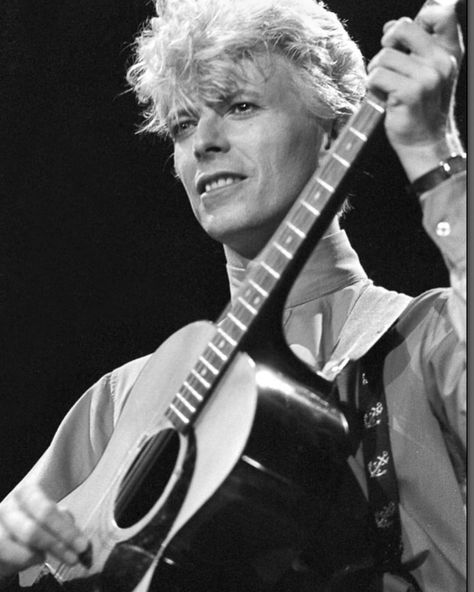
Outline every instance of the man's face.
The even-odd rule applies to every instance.
[[[179,113],[177,126],[173,129],[175,167],[188,195],[194,214],[205,231],[212,237],[246,257],[253,258],[264,246],[316,168],[324,134],[321,122],[309,115],[301,99],[289,83],[289,65],[283,57],[275,56],[272,74],[265,80],[260,71],[252,63],[244,64],[248,81],[240,83],[237,93],[217,104],[198,104],[194,114]]]

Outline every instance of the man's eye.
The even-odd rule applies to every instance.
[[[231,109],[233,113],[242,114],[252,112],[256,107],[255,105],[249,102],[240,102],[232,105]]]
[[[173,138],[176,138],[184,134],[190,130],[195,124],[194,120],[188,119],[184,120],[182,120],[177,122],[172,128],[172,134]]]

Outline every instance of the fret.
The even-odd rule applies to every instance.
[[[255,308],[248,303],[243,297],[238,297],[238,301],[249,311],[254,315],[256,315],[258,312]]]
[[[249,283],[263,296],[265,297],[265,298],[269,296],[269,293],[261,287],[261,286],[251,279],[249,279]]]
[[[276,242],[278,242],[282,247],[284,244],[288,251],[290,248],[295,253],[300,243],[299,237],[287,227],[286,227],[281,228],[276,238],[277,238]]]
[[[225,355],[213,342],[209,342],[209,346],[220,359],[225,362],[228,360],[228,356]]]
[[[179,392],[176,394],[176,398],[182,403],[193,413],[197,412],[196,411],[196,408],[189,403],[185,397]]]
[[[199,375],[206,380],[210,381],[209,384],[211,384],[214,375],[209,370],[199,359],[198,360],[195,365],[195,368]]]
[[[199,402],[203,401],[203,396],[186,381],[184,381],[183,385]]]
[[[314,217],[309,217],[307,214],[306,208],[302,207],[298,207],[293,217],[295,225],[299,227],[307,235],[310,231],[314,221]]]
[[[213,374],[216,376],[218,375],[219,371],[219,370],[212,365],[204,356],[200,356],[199,359],[211,372]]]
[[[293,259],[293,255],[287,250],[283,247],[276,241],[273,242],[274,246],[289,260]]]
[[[289,221],[286,221],[286,225],[298,236],[302,239],[305,239],[307,235],[300,229]]]
[[[235,347],[237,345],[237,341],[236,341],[230,336],[220,327],[218,327],[218,331],[224,338],[229,344]]]
[[[332,157],[335,159],[346,168],[348,168],[350,167],[350,163],[335,152],[333,154],[332,152]]]
[[[302,205],[316,217],[320,216],[320,212],[305,200],[303,200],[305,199],[301,200],[301,205]]]
[[[193,368],[191,371],[192,374],[197,378],[200,383],[208,389],[210,388],[211,384],[199,373]]]
[[[266,265],[272,269],[274,273],[278,274],[280,278],[282,273],[283,273],[289,262],[288,257],[283,254],[279,249],[273,248],[269,250],[267,257],[266,255],[265,261]],[[276,279],[280,279],[273,274],[270,274]]]
[[[261,304],[263,299],[261,295],[257,292],[253,286],[248,286],[243,294],[243,297],[249,305],[251,305],[258,313],[258,309]]]
[[[363,107],[358,113],[358,117],[357,121],[358,122],[354,121],[354,127],[358,129],[364,129],[364,134],[368,139],[368,136],[380,119],[382,114],[370,109],[366,104],[364,109]]]
[[[250,311],[248,307],[242,304],[238,298],[237,299],[233,307],[232,306],[233,316],[246,328],[238,327],[245,332],[251,324],[255,317],[255,314]]]
[[[364,142],[367,142],[368,138],[366,135],[356,129],[352,127],[349,127],[349,131],[351,132],[361,140]]]
[[[382,106],[375,102],[367,98],[365,102],[381,114],[385,114],[385,110]]]
[[[243,331],[246,331],[248,327],[245,325],[236,317],[232,313],[228,313],[227,317],[239,328]]]
[[[316,178],[316,179],[318,183],[331,193],[334,192],[334,187],[333,187],[328,183],[319,177]],[[319,196],[315,194],[315,198],[319,198]]]
[[[170,403],[169,410],[170,408],[173,412],[184,425],[188,425],[190,421],[173,403]]]
[[[278,279],[281,277],[279,273],[276,271],[269,265],[266,262],[262,261],[261,260],[260,264],[266,271],[276,279]]]

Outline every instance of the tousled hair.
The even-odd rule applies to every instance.
[[[147,22],[135,43],[134,62],[128,70],[127,79],[141,103],[145,106],[142,130],[168,135],[170,125],[170,114],[179,109],[194,111],[196,101],[217,102],[233,92],[244,73],[238,66],[246,60],[262,64],[261,57],[277,54],[285,57],[292,65],[292,80],[310,113],[325,119],[334,119],[336,129],[354,109],[365,93],[365,73],[362,56],[355,42],[351,39],[336,15],[317,0],[156,0],[157,15]]]

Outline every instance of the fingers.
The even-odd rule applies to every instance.
[[[56,504],[49,500],[39,488],[22,489],[16,493],[19,507],[28,515],[33,523],[39,525],[44,532],[58,544],[63,546],[72,552],[78,554],[82,553],[86,549],[88,542],[74,523],[74,519],[70,513],[60,509]]]
[[[40,552],[35,551],[12,539],[9,533],[0,522],[0,578],[8,577],[26,568],[44,561],[44,554]]]
[[[438,85],[448,84],[457,74],[456,62],[444,51],[434,48],[428,60],[416,55],[408,55],[390,47],[381,50],[369,64],[368,69],[370,77],[369,84],[377,87],[384,92],[388,93],[399,88],[398,83],[402,82],[408,86],[419,87],[420,92],[431,92]],[[397,80],[397,85],[390,84],[390,75],[401,77],[407,80]],[[380,83],[384,80],[389,80],[389,87]]]
[[[438,92],[440,96],[440,109],[443,113],[448,111],[451,94],[457,76],[458,70],[456,57],[448,52],[445,45],[439,43],[435,37],[423,29],[409,18],[404,17],[395,21],[390,21],[385,25],[381,51],[375,56],[368,66],[369,76],[369,88],[389,95],[389,101],[393,104],[404,97],[408,105],[417,97],[421,100],[430,93]]]
[[[453,99],[459,66],[464,50],[453,6],[448,7],[433,5],[423,9],[415,20],[405,17],[387,22],[383,29],[382,48],[369,64],[368,88],[386,100],[385,129],[388,139],[400,159],[409,178],[413,179],[425,172],[428,160],[439,161],[441,156],[448,154],[454,137]]]
[[[423,8],[415,19],[417,23],[434,37],[448,52],[454,56],[459,65],[464,53],[464,47],[461,30],[457,18],[455,6],[456,1],[449,2],[443,0],[444,3],[428,5]]]
[[[397,48],[410,53],[428,57],[433,48],[438,48],[443,50],[454,58],[459,68],[464,52],[464,47],[460,27],[457,22],[454,8],[447,9],[446,7],[430,6],[421,11],[415,20],[405,17],[395,20],[388,21],[383,28],[382,46]]]
[[[10,566],[14,572],[44,560],[45,554],[50,554],[60,561],[71,565],[77,563],[80,559],[80,555],[88,549],[88,542],[81,532],[75,525],[71,515],[61,509],[46,496],[39,487],[28,485],[16,490],[2,505],[0,512],[0,566],[6,567]]]

